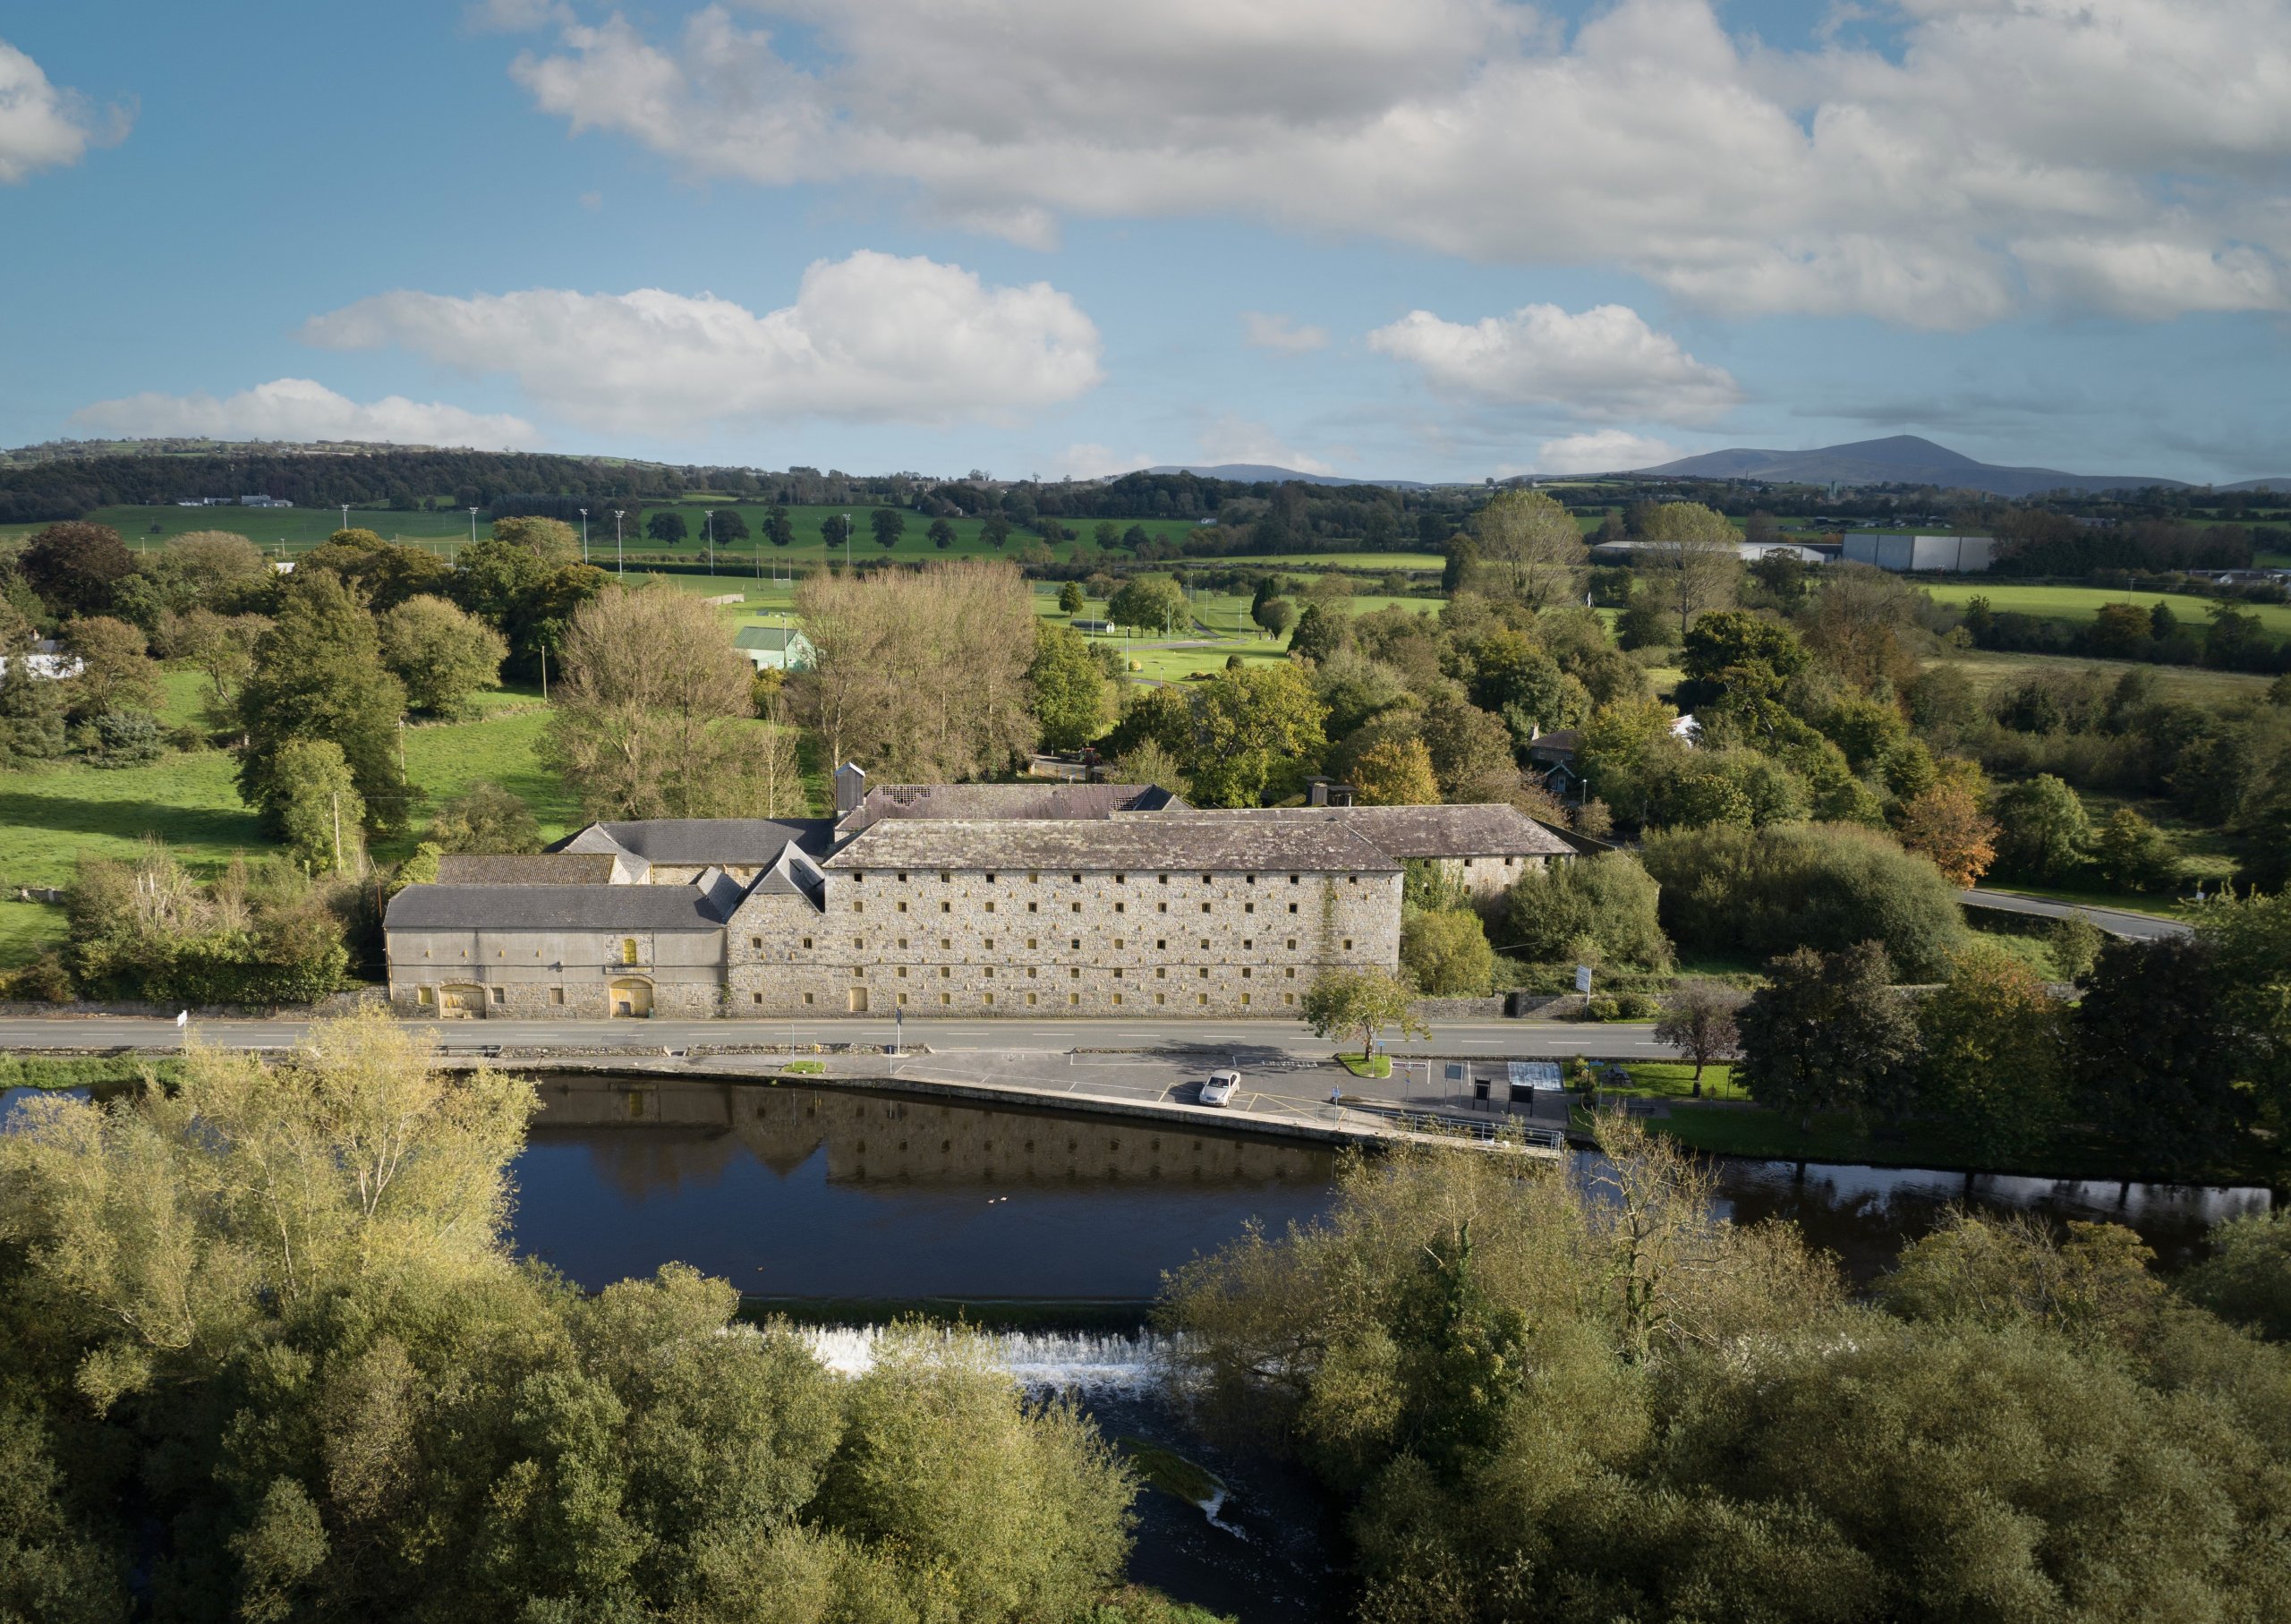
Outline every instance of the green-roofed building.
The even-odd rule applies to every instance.
[[[817,655],[814,646],[801,630],[784,625],[754,625],[740,628],[734,644],[759,672],[769,669],[801,670],[813,668]]]

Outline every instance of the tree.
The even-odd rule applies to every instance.
[[[359,872],[364,866],[362,831],[364,807],[342,750],[330,740],[295,739],[286,742],[277,752],[274,768],[277,818],[286,846],[311,872]]]
[[[66,747],[64,700],[60,684],[55,678],[35,675],[30,660],[28,642],[20,642],[15,648],[0,648],[0,768],[17,769],[61,755]]]
[[[481,781],[440,807],[424,838],[440,852],[453,854],[531,854],[541,851],[541,833],[531,810],[523,799],[490,782]]]
[[[1432,761],[1443,798],[1452,803],[1490,803],[1504,801],[1520,782],[1512,735],[1502,719],[1476,706],[1452,687],[1444,687],[1425,704],[1419,724],[1420,735]]]
[[[1399,956],[1401,966],[1419,993],[1428,997],[1479,997],[1486,994],[1494,972],[1494,953],[1478,913],[1468,908],[1410,910],[1403,915]]]
[[[2256,1097],[2240,1083],[2218,1008],[2223,989],[2215,951],[2201,940],[2169,938],[2143,942],[2111,940],[2101,950],[2074,1013],[2074,1107],[2113,1134],[2140,1144],[2144,1157],[2161,1166],[2190,1171],[2235,1158],[2253,1118]]]
[[[749,716],[751,667],[732,645],[713,609],[693,596],[653,581],[638,589],[611,588],[575,614],[566,635],[564,679],[552,716],[548,750],[589,817],[609,819],[736,815],[753,795],[748,778],[758,737]]]
[[[1706,610],[1725,607],[1733,601],[1742,572],[1738,534],[1725,519],[1707,507],[1693,503],[1668,503],[1656,507],[1645,522],[1642,544],[1637,555],[1638,567],[1657,599],[1675,619],[1682,640],[1691,628],[1694,616]]]
[[[446,559],[424,548],[390,542],[370,530],[356,528],[335,531],[325,542],[296,560],[296,574],[325,569],[338,575],[369,608],[379,614],[419,593],[440,593],[452,590],[456,572]],[[512,545],[530,553],[522,542],[497,543],[490,540],[481,546]],[[464,552],[464,564],[478,555],[473,548]],[[555,521],[533,521],[554,525]]]
[[[1159,574],[1133,575],[1123,581],[1108,603],[1108,617],[1117,625],[1168,632],[1182,625],[1188,616],[1188,607],[1183,590],[1170,576]]]
[[[1858,1118],[1899,1115],[1918,1049],[1917,1024],[1905,1000],[1892,989],[1893,968],[1882,948],[1873,941],[1826,954],[1803,947],[1767,963],[1767,981],[1736,1015],[1743,1058],[1736,1071],[1759,1102],[1798,1119],[1809,1130],[1817,1112],[1843,1112]]]
[[[791,546],[794,539],[793,523],[784,506],[775,503],[769,511],[763,523],[763,533],[773,547],[783,548]]]
[[[1938,782],[1912,798],[1903,807],[1900,831],[1905,848],[1928,857],[1953,885],[1969,889],[1986,872],[1995,859],[1998,825],[1982,812],[1972,792],[1960,782]]]
[[[1386,738],[1375,743],[1355,758],[1349,774],[1362,803],[1374,805],[1424,805],[1439,803],[1440,795],[1430,752],[1419,738]]]
[[[1180,796],[1189,797],[1193,792],[1179,757],[1157,740],[1147,736],[1113,761],[1110,777],[1115,782],[1158,786]]]
[[[1650,832],[1641,846],[1641,860],[1662,889],[1664,923],[1674,939],[1693,952],[1770,957],[1802,946],[1834,953],[1863,942],[1876,940],[1911,981],[1938,981],[1967,938],[1958,891],[1927,859],[1905,852],[1891,837],[1874,829],[1840,824],[1779,825],[1751,829],[1723,825]]]
[[[2090,822],[2076,791],[2058,777],[2047,773],[1999,790],[1995,805],[1997,826],[1997,869],[2006,874],[2024,879],[2059,880],[2075,873],[2087,859],[2091,836]]]
[[[1070,618],[1080,614],[1086,602],[1080,583],[1069,581],[1064,583],[1060,589],[1057,601],[1060,611]]]
[[[1442,594],[1452,597],[1469,584],[1479,562],[1478,552],[1468,537],[1460,533],[1450,541],[1444,551],[1441,583]]]
[[[878,506],[871,511],[869,523],[876,542],[888,551],[894,547],[905,530],[905,516],[898,508]]]
[[[490,534],[494,540],[525,548],[544,565],[559,565],[582,562],[580,531],[572,524],[559,519],[532,514],[498,518],[491,523]],[[665,540],[682,540],[683,532],[679,527],[673,536],[660,535],[655,538]]]
[[[1695,1066],[1692,1084],[1694,1097],[1700,1097],[1702,1074],[1708,1064],[1733,1058],[1738,1050],[1737,1016],[1744,1000],[1743,995],[1720,983],[1702,979],[1683,980],[1665,1000],[1653,1033],[1655,1040],[1674,1049]]]
[[[1614,852],[1549,863],[1529,870],[1514,883],[1508,898],[1511,947],[1537,964],[1580,961],[1587,946],[1604,965],[1665,972],[1673,961],[1673,948],[1659,923],[1660,888],[1631,853]]]
[[[949,520],[942,516],[933,520],[926,531],[927,537],[933,546],[942,551],[950,548],[957,538],[954,527]]]
[[[2136,892],[2168,890],[2179,882],[2183,867],[2169,841],[2154,824],[2130,807],[2119,807],[2091,843],[2092,863],[2103,879],[2119,889]]]
[[[688,528],[683,514],[669,509],[659,509],[647,515],[643,532],[652,540],[671,546],[680,544],[687,538]],[[828,523],[840,523],[839,520],[830,519]],[[842,540],[839,534],[832,540]]]
[[[1917,1013],[1921,1046],[1919,1101],[1926,1109],[1941,1110],[1989,1158],[2003,1159],[2040,1146],[2056,1125],[2061,1110],[2065,1059],[2066,1011],[2023,961],[1994,945],[1974,945],[1957,954],[1945,983],[1921,1001]]]
[[[402,681],[413,708],[443,717],[460,717],[470,713],[469,697],[477,690],[499,686],[499,668],[507,652],[506,641],[493,628],[442,598],[422,596],[409,599],[379,618],[378,627],[382,660]]]
[[[1224,670],[1197,694],[1193,707],[1191,733],[1183,758],[1198,802],[1206,807],[1255,806],[1295,792],[1317,766],[1325,749],[1325,710],[1297,666],[1285,663]]]
[[[1350,616],[1340,610],[1333,610],[1317,602],[1309,602],[1299,613],[1287,645],[1289,652],[1295,657],[1324,663],[1350,646],[1352,631]]]
[[[743,514],[735,506],[715,509],[712,522],[714,540],[718,542],[738,541],[749,539],[751,532]]]
[[[157,668],[148,655],[147,639],[140,629],[107,616],[93,616],[66,621],[60,642],[68,652],[81,662],[81,671],[69,682],[68,705],[74,714],[91,718],[108,711],[155,709],[162,702]]]
[[[2231,1322],[2247,1326],[2276,1342],[2291,1341],[2291,1213],[2279,1209],[2269,1213],[2250,1213],[2215,1225],[2209,1237],[2210,1255],[2183,1275],[2179,1286],[2194,1302]]]
[[[1009,520],[1001,512],[987,514],[982,523],[982,537],[992,546],[999,550],[1005,545],[1012,529]]]
[[[549,565],[521,542],[490,538],[464,550],[451,585],[453,599],[498,630],[509,647],[508,670],[531,674],[540,669],[545,650],[583,604],[594,598],[611,578],[601,569],[575,563]]]
[[[1106,679],[1086,641],[1070,628],[1037,619],[1035,629],[1035,653],[1027,676],[1033,687],[1042,748],[1053,751],[1076,751],[1097,736],[1104,728],[1104,697]]]
[[[1364,1059],[1374,1053],[1378,1033],[1396,1027],[1403,1035],[1429,1036],[1429,1028],[1413,1013],[1412,991],[1396,977],[1377,968],[1355,971],[1326,971],[1307,991],[1301,1008],[1304,1020],[1316,1036],[1332,1039],[1354,1031],[1360,1035],[1360,1052]]]
[[[1251,619],[1271,637],[1277,640],[1287,633],[1297,619],[1297,610],[1291,600],[1284,597],[1274,597],[1266,599],[1253,610]]]
[[[404,685],[383,666],[376,625],[336,575],[324,571],[292,576],[282,592],[277,619],[254,645],[254,667],[240,694],[240,719],[245,741],[237,778],[242,795],[277,826],[286,794],[277,766],[279,751],[294,740],[329,740],[344,753],[372,832],[390,832],[403,827],[409,798],[399,766],[397,729],[406,704]]]
[[[79,521],[53,523],[33,533],[15,559],[16,570],[51,612],[61,617],[103,615],[111,611],[117,591],[135,572],[135,559],[116,531],[106,526]]]
[[[834,761],[857,760],[884,782],[950,782],[1003,773],[1034,747],[1040,731],[1026,676],[1037,649],[1033,596],[1017,569],[1008,562],[941,561],[867,578],[810,575],[797,588],[796,608],[818,652],[814,668],[792,676],[788,688],[796,716],[820,734]]]
[[[1778,610],[1786,615],[1795,613],[1803,607],[1810,592],[1810,566],[1796,552],[1777,548],[1762,555],[1749,566],[1749,573]]]
[[[1498,493],[1479,513],[1478,555],[1503,578],[1514,594],[1534,609],[1574,599],[1589,553],[1574,519],[1562,504],[1544,492],[1514,488]]]

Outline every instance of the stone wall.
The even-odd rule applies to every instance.
[[[720,931],[610,932],[503,930],[472,931],[388,931],[391,1004],[402,1013],[428,1016],[459,1014],[532,1018],[605,1019],[612,1014],[613,988],[617,982],[649,999],[653,1015],[702,1019],[718,1013],[723,994],[723,933]]]
[[[728,1013],[751,1018],[849,1013],[985,1016],[1147,1014],[1170,1016],[1293,1016],[1312,981],[1325,970],[1397,965],[1400,881],[1397,873],[1291,874],[867,871],[828,875],[823,913],[796,896],[752,897],[728,924]]]

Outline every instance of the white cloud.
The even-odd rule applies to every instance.
[[[549,26],[569,24],[575,18],[570,7],[557,0],[470,0],[464,10],[464,26],[473,32],[528,32]]]
[[[308,378],[281,378],[220,398],[202,392],[182,396],[149,393],[94,404],[72,414],[75,423],[107,434],[127,437],[189,437],[234,440],[342,440],[498,448],[537,446],[543,438],[532,424],[514,415],[473,413],[442,403],[418,403],[396,395],[362,404]]]
[[[1230,414],[1218,418],[1198,438],[1204,464],[1253,463],[1273,465],[1301,472],[1333,476],[1338,470],[1329,463],[1290,446],[1265,424]]]
[[[1705,421],[1740,402],[1742,392],[1725,370],[1699,362],[1667,334],[1655,332],[1630,308],[1608,303],[1574,314],[1553,304],[1530,304],[1506,317],[1489,317],[1471,324],[1452,323],[1421,309],[1367,336],[1371,349],[1417,366],[1434,388],[1494,404],[1557,404],[1586,416],[1678,421]]]
[[[126,109],[115,107],[98,121],[78,93],[54,86],[31,57],[0,39],[0,183],[19,183],[38,169],[74,164],[89,146],[123,139],[131,120]]]
[[[1292,355],[1324,348],[1330,340],[1326,328],[1299,325],[1286,314],[1249,311],[1242,313],[1246,342],[1251,346]]]
[[[1830,38],[1809,51],[1778,52],[1726,32],[1709,0],[1615,0],[1571,30],[1501,0],[1179,0],[1159,6],[1077,6],[1069,0],[751,0],[695,10],[677,31],[653,36],[617,15],[600,26],[566,24],[550,48],[520,55],[511,71],[541,107],[578,129],[617,132],[703,175],[905,188],[941,218],[1033,244],[1053,242],[1060,217],[1223,213],[1318,234],[1373,234],[1487,261],[1617,264],[1725,311],[1861,312],[1928,327],[1969,327],[2040,304],[2161,318],[2184,310],[2290,306],[2291,0],[1897,0],[1886,53]],[[2115,245],[2103,256],[2043,245],[2085,242]]]
[[[1617,472],[1653,466],[1678,459],[1682,454],[1675,446],[1620,429],[1605,429],[1542,441],[1533,467],[1506,472],[1565,474]]]
[[[1069,297],[1045,283],[991,287],[960,267],[864,251],[807,268],[793,304],[759,315],[728,299],[645,289],[616,295],[545,288],[463,298],[402,290],[312,319],[303,332],[309,342],[340,350],[399,346],[474,375],[508,374],[547,412],[593,430],[666,434],[723,421],[809,417],[940,423],[967,420],[999,421],[1082,395],[1102,380],[1098,330]]]

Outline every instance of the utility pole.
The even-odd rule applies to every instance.
[[[332,808],[333,842],[336,872],[343,870],[342,846],[339,811],[339,790],[330,792],[330,801]]]
[[[476,542],[475,527],[475,520],[479,508],[475,506],[470,506],[467,510],[470,516],[471,525],[470,539],[473,546]]]
[[[712,535],[712,510],[703,510],[704,544],[708,560],[709,573],[713,575]]]
[[[341,528],[346,531],[349,527],[347,518],[349,506],[346,502],[340,505],[342,518],[342,524]]]
[[[625,510],[614,510],[614,516],[616,520],[616,546],[617,573],[625,580],[625,565],[621,561],[622,536],[622,521],[625,515]]]
[[[584,565],[588,562],[588,510],[584,507],[578,510],[582,520],[582,558]]]

